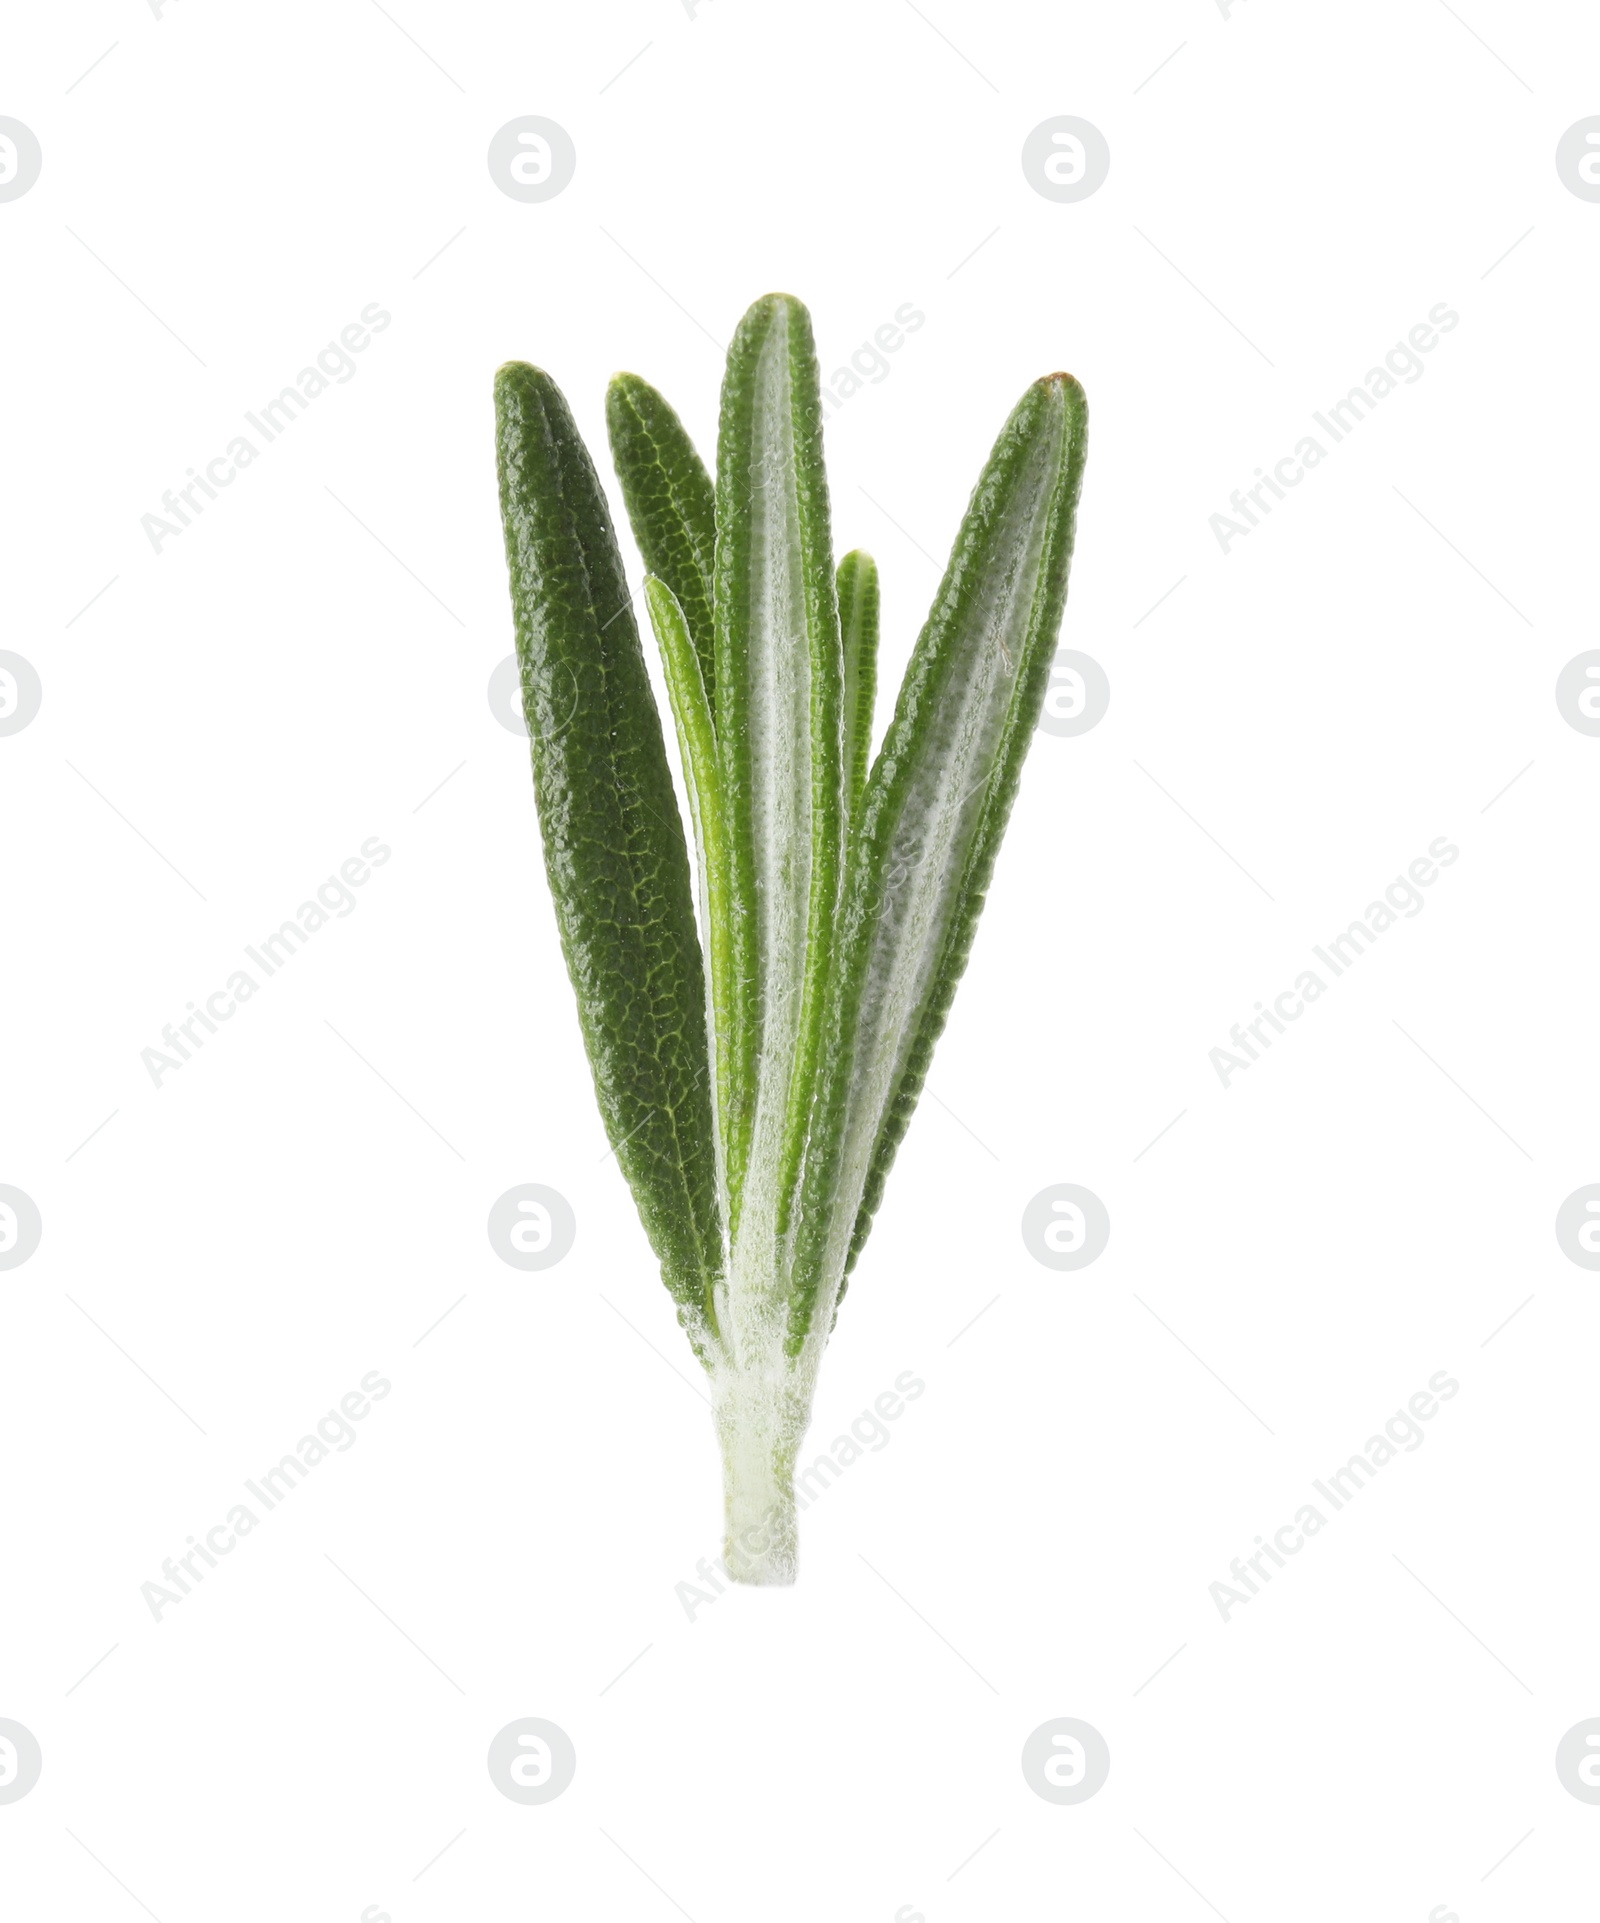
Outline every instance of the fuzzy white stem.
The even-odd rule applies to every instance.
[[[797,1571],[797,1527],[793,1476],[794,1462],[809,1419],[810,1392],[796,1372],[780,1362],[749,1372],[728,1370],[714,1384],[714,1407],[724,1469],[726,1569],[735,1581],[755,1585],[783,1585],[795,1582]]]

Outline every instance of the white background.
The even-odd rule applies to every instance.
[[[0,1281],[4,1584],[0,1710],[40,1740],[40,1785],[0,1811],[7,1913],[32,1919],[808,1918],[1518,1919],[1579,1913],[1600,1817],[1556,1779],[1558,1737],[1596,1713],[1593,1368],[1600,1282],[1556,1245],[1558,1204],[1597,1178],[1594,833],[1600,747],[1557,712],[1558,669],[1593,644],[1596,206],[1557,178],[1557,138],[1599,107],[1600,22],[1578,7],[1177,0],[1135,9],[656,0],[580,8],[99,0],[9,18],[0,107],[39,136],[43,175],[0,213],[5,299],[5,632],[44,684],[38,719],[0,744],[6,832],[6,1089],[0,1175],[40,1205],[43,1243]],[[719,1544],[719,1471],[695,1369],[600,1131],[540,868],[525,745],[489,712],[486,685],[512,647],[491,447],[491,372],[514,356],[554,372],[604,468],[603,382],[622,366],[658,382],[711,453],[721,352],[743,306],[772,287],[807,299],[829,372],[910,300],[927,322],[827,426],[836,541],[879,556],[886,612],[879,726],[991,437],[1030,378],[1065,366],[1090,393],[1091,447],[1064,640],[1106,668],[1112,707],[1092,734],[1037,740],[970,969],[821,1376],[818,1449],[908,1368],[927,1392],[804,1518],[800,1584],[687,1611],[675,1590]],[[139,1591],[373,1368],[394,1384],[358,1433],[158,1624]],[[198,1056],[154,1087],[140,1054],[374,834],[393,858]],[[1225,1624],[1207,1591],[1441,1368],[1462,1386],[1406,1453]],[[1266,1056],[1224,1089],[1207,1056],[1442,834],[1461,858]],[[372,301],[393,323],[199,520],[155,554],[139,523]],[[1226,556],[1207,523],[1442,300],[1461,320],[1398,390]],[[1075,1808],[1036,1797],[1018,1764],[1027,1733],[1058,1715],[1089,1720],[1111,1747],[1107,1787]],[[577,145],[572,186],[538,206],[498,192],[484,159],[495,129],[525,113],[553,117]],[[578,1241],[548,1273],[509,1269],[484,1233],[494,1198],[533,1180],[571,1200]],[[529,1714],[570,1732],[579,1769],[559,1801],[523,1808],[488,1779],[489,1738]],[[1091,1269],[1052,1273],[1022,1243],[1028,1199],[1069,1180],[1105,1199],[1112,1240]],[[1023,178],[1023,138],[1055,114],[1089,118],[1111,145],[1105,187],[1063,206]]]

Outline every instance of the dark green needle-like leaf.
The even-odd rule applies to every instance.
[[[500,489],[517,643],[547,875],[604,1123],[671,1291],[698,1347],[714,1325],[713,1295],[721,1265],[702,965],[694,920],[689,865],[659,722],[605,499],[565,401],[548,374],[514,362],[501,369],[495,383]]]

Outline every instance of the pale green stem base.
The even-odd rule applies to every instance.
[[[795,1459],[809,1419],[809,1397],[788,1370],[753,1374],[727,1374],[714,1384],[714,1406],[724,1471],[725,1521],[724,1561],[729,1577],[740,1583],[764,1586],[788,1585],[796,1580],[798,1561],[797,1523],[793,1475]]]

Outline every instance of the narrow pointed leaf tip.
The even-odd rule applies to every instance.
[[[714,1323],[712,1300],[721,1265],[701,959],[694,921],[688,858],[658,719],[609,514],[595,472],[563,396],[547,373],[513,362],[498,371],[495,386],[499,480],[514,621],[547,876],[604,1125],[690,1337],[702,1348]]]

